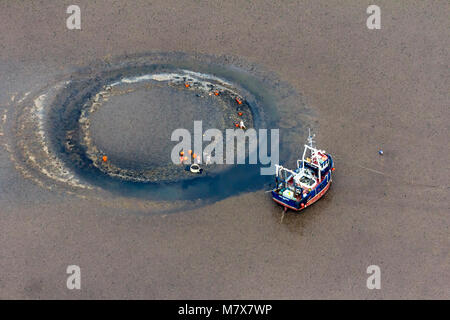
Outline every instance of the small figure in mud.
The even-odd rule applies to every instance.
[[[244,123],[242,119],[239,124],[239,127],[244,130],[246,130],[245,124]]]

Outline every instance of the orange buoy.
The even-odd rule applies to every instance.
[[[198,156],[194,153],[192,154],[194,155],[192,155],[194,159]]]
[[[214,93],[217,97],[219,95],[219,91],[215,91]]]
[[[103,162],[107,162],[108,158],[105,154],[102,158]]]
[[[244,114],[242,112],[238,112],[238,115],[241,116]]]
[[[236,97],[235,99],[236,101],[239,105],[243,103],[242,102],[239,98]]]
[[[190,150],[187,152],[191,155],[192,154],[192,150]]]
[[[235,123],[235,127],[239,127],[239,124],[237,123]]]
[[[188,88],[190,85],[187,83],[185,83],[185,87]]]
[[[184,158],[184,161],[187,161],[188,159],[188,157],[186,155]]]
[[[184,151],[180,151],[179,155],[180,153],[180,156],[184,156]]]

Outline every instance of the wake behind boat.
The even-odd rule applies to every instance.
[[[320,150],[314,147],[313,137],[309,132],[308,145],[304,144],[304,152],[301,160],[297,160],[297,168],[294,170],[287,169],[280,165],[276,165],[276,185],[272,192],[272,197],[274,201],[283,206],[285,211],[288,209],[299,211],[309,206],[318,200],[326,193],[330,186],[332,181],[332,173],[335,169],[332,157],[323,150]]]

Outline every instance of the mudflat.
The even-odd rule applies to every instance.
[[[15,162],[9,149],[15,143],[10,116],[2,119],[0,166],[0,297],[4,299],[81,298],[242,299],[395,298],[450,298],[448,288],[450,278],[448,257],[449,195],[449,71],[448,67],[449,29],[447,1],[410,1],[406,3],[381,0],[381,30],[369,30],[366,25],[368,3],[346,3],[332,4],[327,1],[277,2],[243,1],[208,1],[208,5],[193,1],[112,2],[108,1],[78,1],[82,13],[81,30],[67,30],[65,20],[68,16],[65,5],[50,1],[3,1],[0,6],[0,103],[3,115],[11,115],[21,98],[96,60],[108,61],[116,57],[148,52],[183,52],[216,56],[228,61],[243,60],[291,85],[317,114],[315,128],[317,145],[335,156],[336,168],[332,186],[322,199],[299,215],[289,212],[284,215],[263,189],[245,193],[193,209],[189,207],[170,214],[157,214],[132,198],[104,199],[83,198],[62,190],[57,183],[39,184],[23,172],[27,164]],[[66,268],[71,264],[80,265],[82,277],[81,290],[68,290]],[[381,268],[381,290],[368,290],[366,270],[372,264]],[[284,120],[284,129],[279,132],[301,148],[306,136],[290,135],[289,120]],[[126,118],[117,117],[117,129],[131,130]],[[131,151],[148,141],[129,140]],[[285,114],[286,119],[300,115]]]

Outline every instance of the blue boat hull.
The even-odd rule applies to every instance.
[[[272,192],[272,196],[273,200],[284,207],[295,211],[299,211],[309,206],[321,198],[328,190],[331,184],[332,180],[332,173],[333,163],[331,159],[329,168],[323,172],[324,176],[320,184],[308,193],[302,200],[298,201],[293,200],[285,197],[280,194],[274,189]]]

